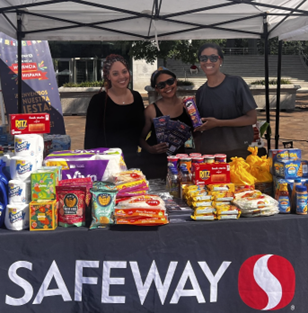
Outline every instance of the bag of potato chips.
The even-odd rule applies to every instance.
[[[92,222],[89,229],[102,228],[108,224],[114,224],[114,214],[115,200],[117,192],[117,189],[115,185],[111,183],[106,183],[100,182],[97,184],[94,183],[90,191],[92,195]]]

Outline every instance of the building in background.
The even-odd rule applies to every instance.
[[[112,53],[121,55],[126,58],[129,64],[131,65],[131,57],[129,56],[129,52],[131,44],[130,42],[110,42],[94,41],[90,42],[76,41],[49,41],[49,44],[54,64],[58,86],[59,87],[66,83],[81,83],[87,81],[98,81],[102,80],[102,66],[106,56]]]

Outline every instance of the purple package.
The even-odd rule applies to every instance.
[[[165,142],[167,135],[167,126],[170,119],[170,116],[162,116],[153,119],[153,122],[155,130],[157,142],[160,143]]]
[[[97,154],[102,154],[106,151],[110,149],[108,148],[94,148],[96,149],[84,150],[69,150],[57,151],[53,152],[46,157],[45,160],[57,158],[64,158],[66,157],[79,159],[82,158],[88,158],[88,160],[91,156],[95,156]]]
[[[87,177],[91,177],[92,181],[101,181],[104,175],[108,162],[108,160],[71,160],[66,162],[68,167],[69,168],[62,169],[62,178],[64,179],[83,178]]]
[[[193,97],[189,97],[184,100],[185,105],[187,109],[188,114],[189,114],[194,128],[195,128],[202,125],[203,124],[195,102]]]
[[[175,121],[171,120],[168,123],[168,132],[169,134],[166,141],[168,144],[168,149],[167,154],[170,155],[177,151],[185,142],[186,141],[188,136],[187,131],[189,134],[190,127],[186,125],[186,124],[179,121]]]

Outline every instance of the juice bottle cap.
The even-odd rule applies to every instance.
[[[296,186],[296,191],[301,192],[305,192],[306,191],[307,193],[307,188],[304,186]]]

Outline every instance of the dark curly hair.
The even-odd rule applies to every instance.
[[[106,92],[111,86],[111,82],[108,78],[109,73],[110,75],[110,70],[113,64],[118,61],[121,62],[127,69],[129,73],[128,62],[120,55],[115,54],[111,54],[107,56],[105,62],[104,60],[103,69],[103,73],[104,85]]]

